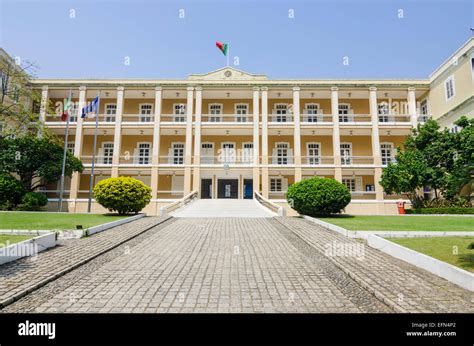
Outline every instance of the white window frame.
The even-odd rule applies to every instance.
[[[184,164],[185,152],[185,143],[183,142],[172,142],[170,145],[170,149],[172,149],[172,152],[171,163],[176,165],[180,165]],[[184,154],[182,155],[175,155],[175,149],[183,149],[182,153]],[[175,148],[176,145],[182,145],[182,148]]]
[[[154,112],[154,105],[151,103],[140,103],[139,106],[139,122],[151,122]],[[151,106],[150,110],[150,114],[146,114],[142,113],[142,107],[145,106]]]
[[[341,164],[344,165],[348,165],[352,164],[353,150],[352,143],[350,142],[344,142],[340,143],[340,148]],[[344,149],[349,149],[349,153],[350,153],[349,157],[347,157],[342,155],[342,150]],[[348,148],[341,148],[346,145],[350,147]]]
[[[353,121],[353,118],[351,116],[351,107],[350,103],[338,103],[338,113],[339,121],[340,123],[351,122]],[[340,113],[341,109],[339,108],[342,106],[347,106],[347,114],[342,114]],[[344,120],[345,119],[347,120]]]
[[[389,102],[383,101],[379,103],[378,102],[377,107],[378,121],[382,123],[391,121],[390,106]],[[384,110],[384,112],[381,112],[381,110]]]
[[[341,180],[342,183],[348,187],[349,191],[352,192],[364,192],[362,189],[362,176],[343,176]],[[347,186],[346,181],[350,181],[350,184],[348,185],[352,185],[352,181],[353,183],[354,190],[350,187],[352,186]]]
[[[317,165],[321,163],[321,143],[319,142],[308,142],[306,143],[307,157],[308,161],[307,161],[309,165]],[[314,156],[315,155],[310,155],[310,150],[309,146],[312,145],[317,145],[318,147],[318,155]]]
[[[78,102],[71,101],[70,116],[70,122],[77,122],[78,110],[79,107]]]
[[[203,142],[202,141],[200,150],[201,150],[200,154],[201,156],[201,163],[204,164],[214,164],[215,144],[214,142]],[[204,156],[202,155],[202,150],[204,145],[211,145],[212,147],[212,156]],[[203,148],[206,149],[208,148]]]
[[[291,159],[288,154],[288,150],[290,150],[291,149],[290,144],[289,142],[275,142],[275,147],[277,154],[276,153],[277,158],[276,160],[278,165],[287,165],[290,163]],[[286,156],[279,156],[278,153],[278,149],[286,149]],[[286,148],[279,148],[278,146],[283,144],[284,145],[286,145]]]
[[[115,103],[106,103],[104,106],[104,118],[105,122],[115,122],[116,118],[117,110],[117,104]],[[115,106],[115,113],[108,113],[109,109],[107,108],[110,106]]]
[[[456,94],[455,89],[455,82],[454,75],[450,75],[444,82],[444,85],[446,101],[448,101],[455,97]],[[451,89],[452,94],[450,96],[449,93],[449,84],[450,82],[452,91]]]
[[[394,158],[394,146],[392,142],[384,142],[380,143],[380,152],[382,165],[387,165],[392,162],[393,162]],[[386,149],[390,149],[390,157],[382,154],[383,150],[388,150]],[[383,146],[390,146],[390,148],[383,148]]]
[[[209,103],[208,106],[208,121],[211,122],[222,122],[223,109],[224,109],[222,103]],[[211,111],[212,106],[219,106],[220,108],[220,113],[218,114],[212,114]]]
[[[248,164],[252,164],[253,162],[253,155],[254,151],[253,142],[243,142],[242,145],[242,163]],[[246,145],[251,145],[251,148],[245,148]]]
[[[311,123],[320,121],[321,111],[320,104],[318,103],[305,103],[305,106],[303,110],[303,114],[304,118],[303,117],[303,122],[309,122]],[[316,113],[308,113],[308,106],[316,106]]]
[[[75,146],[75,142],[73,141],[69,141],[67,144],[67,148],[70,152],[71,153],[74,155]]]
[[[283,178],[279,177],[270,177],[269,180],[269,188],[270,192],[283,192]],[[272,183],[274,180],[275,184]],[[278,181],[279,183],[278,185],[277,183]],[[279,188],[278,187],[279,184]]]
[[[227,141],[225,142],[221,142],[221,154],[219,155],[220,163],[226,164],[230,164],[235,163],[236,157],[236,142]],[[228,152],[225,150],[224,145],[229,145],[229,144],[233,146],[232,151]]]
[[[137,142],[136,146],[138,158],[137,156],[136,160],[137,158],[137,163],[141,165],[146,165],[151,164],[152,148],[152,143],[150,142]],[[146,144],[150,147],[148,149],[149,151],[147,156],[141,156],[140,153],[140,145],[144,145],[142,144]],[[146,161],[145,159],[146,157]]]
[[[102,164],[112,164],[113,160],[114,148],[114,142],[112,141],[108,141],[106,142],[102,142],[101,145],[102,153],[103,157],[101,158],[102,160]],[[106,155],[106,150],[104,149],[112,149],[111,154],[112,155]],[[106,145],[111,145],[112,147],[105,148]]]
[[[248,121],[249,111],[249,103],[237,103],[233,105],[235,106],[234,107],[235,121],[238,122],[246,122]],[[246,108],[246,113],[244,114],[239,114],[237,108],[240,106],[245,106]]]
[[[187,111],[186,108],[187,105],[184,103],[174,103],[173,106],[173,121],[176,122],[185,122],[186,120]],[[179,107],[183,106],[184,113],[176,113],[178,105]]]
[[[276,103],[273,105],[272,116],[272,122],[288,122],[290,121],[289,105],[288,103]],[[286,110],[286,113],[282,114],[278,114],[278,106],[285,106]]]

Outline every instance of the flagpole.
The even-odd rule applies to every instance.
[[[101,91],[99,89],[98,94],[98,102],[96,108],[96,117],[94,133],[93,148],[92,163],[91,168],[90,183],[89,187],[88,206],[88,213],[91,213],[92,192],[94,179],[95,157],[97,142],[98,121],[98,117],[100,105],[100,93]]]
[[[61,173],[60,188],[59,202],[58,211],[62,213],[62,204],[64,188],[65,172],[66,160],[67,156],[67,152],[68,134],[70,118],[70,105],[72,94],[71,88],[70,87],[69,92],[67,110],[67,117],[65,135],[64,143],[63,156],[62,169]]]

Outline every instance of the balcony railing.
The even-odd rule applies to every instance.
[[[340,124],[349,123],[367,123],[371,122],[371,115],[369,114],[339,114],[338,116],[339,122]]]
[[[112,164],[112,156],[95,155],[95,165],[111,166]],[[93,161],[93,156],[91,155],[89,156],[81,156],[80,158],[83,164],[87,165],[91,165]]]
[[[411,121],[411,116],[408,114],[379,114],[378,117],[378,122],[383,125],[383,124],[398,123],[404,123],[409,124]]]
[[[151,165],[152,163],[152,157],[149,155],[136,156],[122,155],[124,156],[120,156],[119,164],[123,165]]]
[[[370,165],[374,164],[374,160],[373,157],[369,156],[342,156],[341,159],[341,165],[349,166],[350,165]]]
[[[313,124],[324,123],[332,123],[333,119],[332,115],[314,114],[308,114],[305,113],[301,114],[301,122],[306,124],[307,123]]]
[[[292,114],[273,114],[269,115],[269,122],[274,123],[291,123],[295,120],[294,119]]]
[[[144,114],[123,114],[122,117],[122,122],[125,123],[132,123],[149,124],[153,124],[154,122],[154,115]]]
[[[249,114],[202,114],[201,119],[202,123],[218,123],[222,122],[227,123],[252,123],[253,121],[253,115]]]
[[[230,155],[226,156],[222,155],[220,156],[200,156],[200,165],[223,165],[227,164],[238,165],[253,165],[253,155],[246,155],[242,156],[236,155],[234,156]]]
[[[301,158],[301,163],[304,165],[312,166],[329,165],[334,165],[334,157],[332,156],[304,156],[302,157]]]
[[[158,161],[160,165],[168,165],[177,166],[184,165],[184,160],[185,160],[184,156],[180,156],[174,155],[176,156],[170,155],[166,156],[159,156]]]
[[[269,163],[273,165],[293,165],[294,163],[294,156],[286,156],[272,155],[274,156],[270,156],[270,161]]]

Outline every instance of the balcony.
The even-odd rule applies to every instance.
[[[304,113],[300,115],[301,121],[302,124],[321,125],[325,125],[332,124],[333,120],[333,116],[331,115],[324,115],[320,113],[315,113],[307,114],[309,113]]]
[[[112,159],[113,159],[111,155],[107,156],[108,155],[96,155],[94,159],[95,165],[96,166],[109,166],[109,168],[112,164]],[[80,159],[84,165],[88,166],[92,165],[93,160],[93,156],[81,156]]]
[[[302,158],[301,156],[301,161],[302,165],[313,166],[317,166],[334,165],[334,157],[332,156],[303,156]]]
[[[339,123],[342,125],[347,124],[352,125],[357,124],[366,125],[371,123],[371,115],[369,114],[340,114],[338,115]]]
[[[277,155],[273,155],[271,156],[270,157],[270,164],[273,165],[282,166],[293,165],[294,163],[294,156]]]
[[[153,125],[154,123],[154,115],[148,114],[123,114],[122,117],[122,123],[126,123],[139,124],[148,125],[146,124]]]
[[[122,155],[124,156],[120,156],[119,163],[121,165],[127,165],[136,166],[134,165],[143,166],[151,165],[152,161],[152,160],[151,156],[147,155],[138,155],[134,156],[126,155]]]
[[[158,161],[159,165],[168,166],[183,166],[184,164],[184,156],[176,155],[168,155],[166,156],[159,156]]]
[[[372,156],[342,156],[341,159],[341,165],[346,166],[363,166],[372,165],[374,164],[374,160]]]
[[[379,114],[378,117],[378,121],[380,125],[406,125],[411,124],[411,116],[408,114]]]
[[[203,165],[253,165],[253,155],[249,154],[250,155],[245,155],[241,156],[237,155],[230,155],[210,156],[200,156],[200,164]]]
[[[247,124],[253,123],[253,115],[247,114],[202,114],[201,122],[207,124],[224,123]]]
[[[289,124],[293,124],[294,118],[292,114],[278,114],[274,113],[270,115],[269,114],[269,119],[268,119],[270,124],[283,124],[287,123]]]

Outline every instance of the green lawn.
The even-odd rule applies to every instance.
[[[0,248],[5,246],[7,245],[7,241],[9,242],[8,245],[19,242],[35,237],[34,235],[4,235],[0,234]]]
[[[338,217],[321,217],[320,220],[351,230],[369,230],[392,231],[474,231],[474,217],[439,216],[340,216]]]
[[[466,249],[469,244],[474,242],[474,237],[432,237],[428,238],[392,238],[389,240],[398,244],[451,264],[471,272],[474,272],[474,250]]]
[[[113,215],[91,214],[58,213],[41,212],[0,212],[0,229],[20,229],[43,230],[57,230],[76,229],[76,225],[82,225],[83,229],[124,218],[124,216]]]

